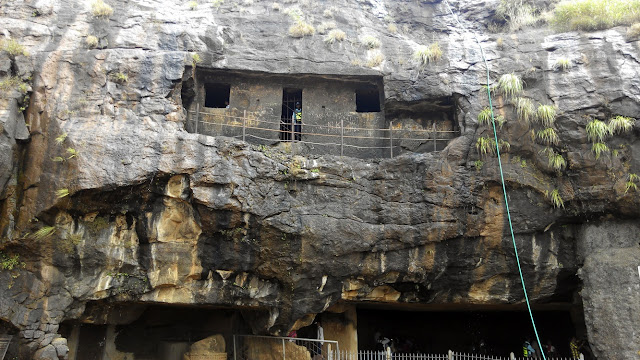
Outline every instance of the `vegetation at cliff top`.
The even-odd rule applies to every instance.
[[[554,27],[559,30],[600,30],[622,25],[629,25],[640,20],[640,0],[572,0],[570,1],[563,1],[556,5],[551,22]]]

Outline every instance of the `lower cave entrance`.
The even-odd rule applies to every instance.
[[[483,353],[494,355],[507,356],[512,352],[517,356],[522,356],[522,345],[526,338],[531,339],[531,344],[535,344],[535,338],[528,313],[525,308],[510,306],[488,307],[470,307],[464,308],[447,306],[438,308],[429,306],[413,309],[394,309],[372,306],[357,307],[358,350],[382,350],[382,346],[376,339],[387,338],[392,340],[395,352],[408,353],[447,353],[449,349],[456,352]],[[573,323],[570,309],[565,305],[534,310],[537,328],[543,343],[551,342],[561,356],[570,356],[569,344],[571,337],[576,335],[576,328]]]
[[[252,310],[239,310],[224,308],[200,307],[186,307],[155,305],[127,304],[106,304],[97,302],[89,304],[82,318],[77,321],[62,323],[59,332],[68,339],[69,349],[69,360],[100,359],[153,360],[184,360],[185,353],[192,358],[220,358],[224,353],[233,354],[233,334],[251,332],[243,317],[251,314]],[[202,353],[204,347],[210,350]]]

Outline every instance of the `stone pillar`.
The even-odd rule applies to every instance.
[[[358,351],[357,320],[356,306],[344,303],[339,303],[329,308],[326,312],[321,315],[321,319],[325,337],[326,340],[334,340],[338,341],[339,349],[342,353],[344,351],[356,353]]]
[[[611,222],[598,225],[587,224],[582,227],[578,243],[578,253],[584,259],[583,266],[578,273],[583,282],[582,296],[584,307],[584,313],[589,342],[597,359],[629,359],[636,358],[640,349],[640,336],[637,336],[640,323],[640,278],[638,266],[640,266],[640,223],[630,222]]]

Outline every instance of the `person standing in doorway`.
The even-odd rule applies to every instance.
[[[296,102],[295,107],[293,111],[292,118],[292,123],[294,127],[294,136],[295,141],[301,141],[301,135],[302,113],[301,106],[300,102]]]

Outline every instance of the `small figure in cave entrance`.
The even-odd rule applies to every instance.
[[[295,107],[293,111],[292,118],[292,122],[294,125],[294,132],[295,140],[297,141],[301,141],[301,135],[302,113],[301,106],[300,102],[296,102]]]
[[[315,344],[315,350],[313,353],[313,359],[315,360],[319,360],[323,359],[322,350],[324,343],[324,332],[319,319],[316,323],[317,329],[317,339],[320,340],[319,343]]]
[[[571,354],[574,359],[579,359],[580,357],[580,349],[582,345],[581,341],[579,341],[574,335],[571,339],[569,346],[570,346]]]
[[[532,358],[536,356],[535,355],[536,351],[534,349],[531,345],[529,339],[526,339],[524,343],[523,344],[523,349],[522,347],[523,353],[523,355],[525,358],[530,357]]]
[[[554,357],[558,356],[557,350],[556,350],[555,346],[553,346],[550,340],[547,340],[546,344],[544,346],[545,351],[545,355],[549,356],[550,357]]]

